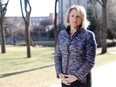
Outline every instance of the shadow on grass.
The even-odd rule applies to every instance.
[[[107,53],[108,52],[104,53],[98,53],[97,56],[102,55]]]
[[[0,78],[2,78],[15,75],[28,72],[33,71],[40,69],[46,68],[54,66],[54,64],[50,65],[49,65],[41,67],[28,70],[16,72],[3,74],[0,74]]]

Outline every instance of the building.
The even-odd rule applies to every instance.
[[[50,27],[53,26],[54,17],[53,13],[50,13],[49,16],[33,17],[31,17],[31,26],[32,32],[31,30],[32,37],[35,41],[42,40],[44,40],[48,39],[48,32]]]
[[[30,17],[30,25],[31,23],[30,30],[31,28],[31,33],[33,40],[37,41],[40,40],[44,40],[48,39],[46,28],[49,28],[47,27],[53,25],[54,16],[53,13],[50,13],[49,16],[40,16],[42,17],[38,16],[34,17]],[[5,17],[5,18],[7,29],[6,36],[5,36],[7,39],[7,43],[12,43],[14,39],[14,37],[16,42],[23,41],[24,41],[25,37],[25,24],[23,19],[20,15],[20,17],[12,16],[9,16]],[[41,23],[42,21],[42,25]],[[45,23],[47,24],[44,24]]]
[[[37,17],[38,16],[34,17],[31,17],[31,27],[34,28],[39,28],[40,26],[40,22],[44,21],[48,21],[52,24],[53,24],[54,18],[54,17],[53,13],[50,13],[49,16],[45,16]]]

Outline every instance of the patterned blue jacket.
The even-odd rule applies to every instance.
[[[76,33],[74,34],[72,38],[70,38],[69,33],[69,28],[65,29],[67,30],[63,30],[59,33],[56,47],[54,61],[55,59],[55,64],[56,72],[57,76],[59,73],[64,73],[72,75],[75,75],[80,81],[84,83],[86,82],[86,78],[87,74],[91,71],[92,68],[95,63],[96,49],[96,43],[94,34],[90,31],[82,28],[78,29]]]

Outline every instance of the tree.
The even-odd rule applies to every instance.
[[[7,2],[3,4],[2,5],[2,0],[0,0],[0,33],[1,37],[0,35],[1,39],[1,53],[6,53],[5,42],[4,28],[3,24],[4,26],[4,17],[6,13],[7,9],[7,6],[9,2],[9,0],[7,0]]]
[[[100,30],[101,32],[101,26],[100,28],[101,20],[100,22],[101,18],[101,14],[100,13],[101,9],[100,11],[101,7],[100,8],[96,0],[88,0],[87,3],[88,7],[87,8],[87,15],[90,22],[90,25],[88,29],[94,32],[96,37],[97,45],[98,47],[101,46],[101,35]],[[99,14],[99,15],[98,16],[98,14]]]
[[[87,5],[88,3],[87,11],[87,15],[90,22],[89,30],[93,31],[94,33],[96,31],[97,25],[97,19],[98,19],[97,15],[97,11],[96,2],[92,0],[88,0],[88,1]]]
[[[29,0],[24,0],[24,9],[26,14],[25,18],[24,16],[22,4],[22,0],[20,0],[20,4],[21,8],[22,16],[25,22],[25,29],[26,37],[27,51],[27,58],[30,58],[31,56],[31,52],[30,45],[31,43],[30,38],[31,40],[30,35],[30,27],[29,29],[30,23],[30,18],[31,10],[31,6]],[[29,10],[29,11],[28,12],[28,10]]]
[[[25,28],[25,24],[22,17],[5,17],[5,34],[6,40],[6,44],[12,44],[16,45],[16,42],[20,40],[24,40],[25,38],[25,32],[24,34],[25,30],[24,32]]]
[[[102,45],[101,43],[102,47],[102,51],[101,54],[108,52],[107,51],[107,0],[97,0],[102,7],[102,43],[101,41]]]
[[[57,40],[58,32],[57,19],[57,4],[58,0],[55,0],[55,13],[54,26],[54,35],[55,45],[56,47]]]
[[[107,2],[108,4],[108,9],[107,7],[108,11],[107,14],[108,12],[108,17],[107,15],[108,19],[107,17],[108,21],[107,19],[108,24],[107,22],[108,26],[107,25],[108,29],[108,33],[109,31],[108,35],[108,39],[112,39],[115,44],[116,34],[116,10],[115,12],[116,6],[116,0],[112,0]]]

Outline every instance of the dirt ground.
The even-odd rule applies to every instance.
[[[0,78],[0,87],[51,87],[54,83],[58,83],[59,85],[60,81],[60,80],[56,78],[56,76],[54,66],[50,66],[52,67],[49,67],[42,69],[32,71],[19,74],[12,75],[7,77]]]

